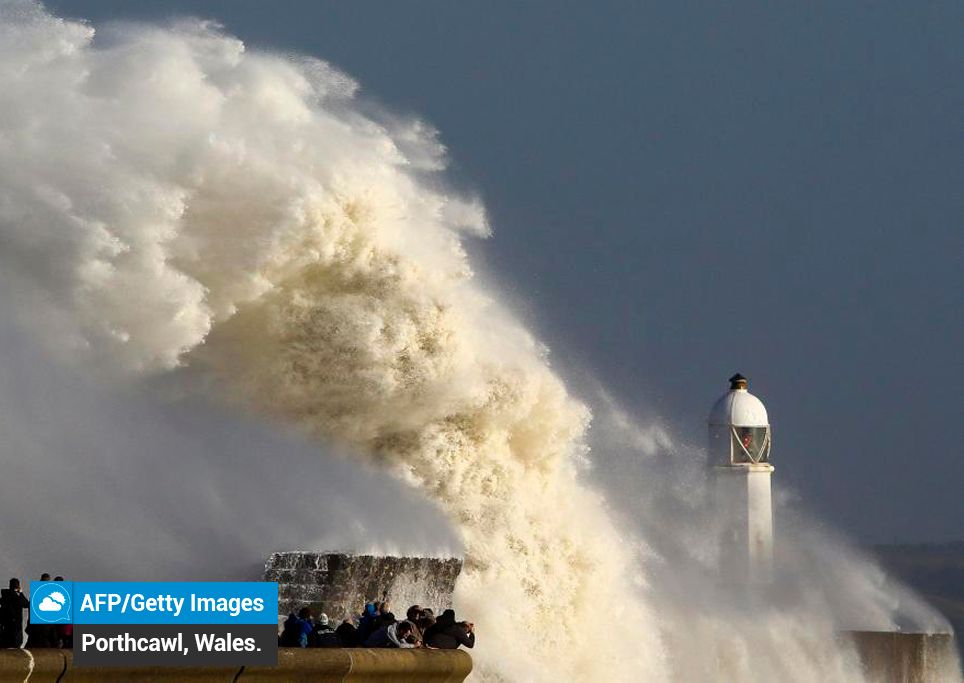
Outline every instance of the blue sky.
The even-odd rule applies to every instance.
[[[730,374],[740,370],[769,407],[775,434],[773,459],[779,476],[825,516],[865,541],[964,539],[964,399],[964,235],[964,40],[964,5],[955,2],[675,3],[172,1],[54,0],[46,4],[57,13],[101,22],[110,19],[163,19],[186,13],[216,19],[249,44],[324,57],[360,80],[364,95],[394,110],[419,115],[439,128],[451,155],[453,181],[480,195],[488,207],[495,238],[473,245],[474,260],[508,292],[521,314],[551,346],[554,366],[592,372],[640,415],[659,415],[688,439],[702,440],[706,413]]]

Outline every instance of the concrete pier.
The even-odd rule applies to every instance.
[[[953,633],[917,633],[874,631],[846,631],[841,634],[853,643],[860,657],[866,679],[874,683],[953,683],[961,680],[960,664]]]
[[[182,682],[230,683],[238,681],[249,683],[313,682],[328,683],[462,683],[471,671],[473,662],[467,652],[456,650],[346,649],[293,649],[281,648],[277,667],[92,667],[74,668],[71,650],[29,650],[11,649],[0,650],[0,683],[95,683],[130,682],[137,683]]]

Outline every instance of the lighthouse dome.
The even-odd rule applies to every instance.
[[[712,408],[709,420],[709,424],[718,425],[753,427],[760,427],[769,425],[766,408],[758,398],[744,389],[732,391],[720,398]]]
[[[771,443],[771,437],[767,411],[762,402],[748,391],[748,380],[739,373],[730,378],[730,390],[715,403],[709,416],[710,459],[714,464],[728,466],[758,465],[768,462]]]
[[[766,408],[761,401],[747,390],[748,381],[741,375],[737,374],[730,378],[731,389],[714,404],[710,414],[709,421],[710,425],[718,425],[748,427],[760,427],[769,425]]]

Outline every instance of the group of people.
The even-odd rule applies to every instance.
[[[320,612],[316,617],[308,606],[288,616],[279,637],[279,645],[285,647],[354,647],[456,649],[461,646],[472,648],[475,643],[474,624],[464,621],[456,621],[455,612],[449,608],[436,618],[433,610],[415,605],[409,607],[403,620],[398,620],[390,610],[388,602],[384,600],[368,602],[354,624],[347,619],[336,628],[332,626],[327,615]],[[28,624],[24,630],[24,611],[29,609],[29,599],[23,594],[20,579],[10,578],[8,588],[0,590],[0,648],[71,648],[73,643],[73,626],[69,624]],[[45,573],[40,576],[40,581],[51,581],[50,575]],[[52,581],[64,581],[63,577],[57,576]],[[24,631],[28,637],[24,645]]]
[[[29,609],[29,599],[23,594],[20,578],[10,578],[8,588],[0,590],[0,648],[18,648],[22,646],[29,648],[73,648],[73,624],[28,624],[26,628],[27,641],[24,645],[24,610]],[[40,576],[40,581],[51,581],[50,574],[45,573]],[[53,582],[64,582],[63,576],[55,576]]]
[[[279,639],[279,645],[283,647],[353,647],[455,649],[461,646],[472,648],[475,643],[474,623],[456,620],[455,612],[449,608],[436,618],[433,610],[415,605],[408,608],[404,620],[398,620],[389,608],[388,601],[369,601],[354,623],[346,619],[336,628],[332,626],[327,615],[322,613],[315,616],[307,606],[296,613],[290,614],[284,623]]]

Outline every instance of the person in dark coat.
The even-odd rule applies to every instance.
[[[9,588],[0,590],[0,648],[20,648],[23,642],[23,610],[29,609],[29,600],[22,593],[20,580],[12,577],[9,581]]]
[[[475,643],[474,624],[467,622],[455,622],[455,612],[450,609],[444,611],[432,626],[428,628],[424,635],[424,645],[429,648],[442,649],[457,649],[461,644],[467,648],[473,648]]]
[[[295,613],[291,612],[287,617],[283,625],[282,630],[279,636],[278,645],[281,647],[297,647],[300,633],[300,626],[298,618]]]
[[[73,649],[73,624],[60,624],[56,626],[55,636],[56,646],[63,649]],[[55,576],[53,581],[58,582],[65,582],[64,576]]]
[[[340,639],[331,625],[328,616],[324,613],[320,613],[315,621],[313,637],[311,644],[312,647],[323,647],[327,648],[336,647],[341,647]]]
[[[313,626],[310,609],[306,607],[301,609],[297,615],[291,612],[284,623],[282,632],[279,637],[279,646],[284,647],[299,647],[303,648],[308,647],[310,638],[313,631]]]
[[[335,629],[335,633],[339,640],[341,647],[358,647],[358,630],[349,621],[345,621]]]
[[[373,601],[366,604],[364,608],[358,624],[356,637],[358,642],[362,643],[376,630],[380,627],[379,620],[378,603]]]
[[[433,611],[429,608],[423,608],[421,611],[421,617],[419,617],[416,623],[422,640],[424,642],[425,635],[427,631],[436,621]]]
[[[28,617],[28,623],[26,629],[27,640],[23,647],[31,649],[57,647],[57,626],[50,624],[34,624],[30,622]],[[49,582],[52,576],[47,572],[41,574],[40,579],[41,582]]]
[[[394,613],[387,613],[385,614],[379,614],[376,619],[375,624],[371,632],[363,639],[359,635],[359,643],[365,647],[388,647],[383,643],[387,638],[387,628],[396,622]]]

